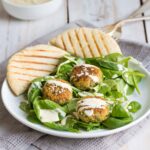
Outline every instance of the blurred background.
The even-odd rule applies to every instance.
[[[49,32],[53,31],[67,23],[81,19],[85,20],[92,23],[98,27],[103,26],[107,24],[115,22],[118,20],[125,18],[133,12],[143,4],[145,0],[62,0],[61,5],[57,11],[45,18],[39,20],[31,21],[24,21],[16,19],[8,15],[4,9],[0,0],[0,41],[1,49],[5,49],[5,51],[0,51],[0,55],[10,55],[14,51],[19,49],[33,41],[37,38],[42,36]],[[136,22],[128,24],[123,27],[123,33],[121,38],[139,42],[150,42],[150,28],[150,21],[142,21],[140,22]],[[150,14],[147,10],[145,14],[146,15]],[[1,58],[5,60],[5,57]],[[43,11],[42,9],[38,11]]]

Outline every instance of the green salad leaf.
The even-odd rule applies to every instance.
[[[61,59],[60,63],[56,69],[53,73],[47,76],[34,79],[31,84],[28,90],[27,95],[27,101],[21,102],[20,107],[27,115],[27,119],[31,122],[41,124],[49,128],[57,130],[73,132],[78,132],[81,130],[85,130],[87,131],[104,128],[109,129],[113,129],[118,128],[127,124],[133,121],[134,112],[135,113],[141,109],[141,104],[136,101],[131,101],[129,104],[129,95],[133,94],[135,89],[140,95],[140,91],[138,85],[144,77],[144,74],[137,70],[132,69],[128,66],[131,57],[126,57],[121,54],[117,53],[113,53],[106,56],[93,58],[84,58],[84,59],[77,57],[72,56],[68,54]],[[52,79],[62,79],[70,82],[70,76],[73,68],[77,65],[83,64],[85,63],[95,65],[101,69],[103,75],[103,79],[104,80],[87,90],[82,90],[72,85],[72,95],[73,97],[71,101],[66,104],[62,105],[56,103],[50,99],[45,99],[43,96],[43,87],[46,81]],[[100,97],[105,98],[109,107],[109,114],[107,119],[101,122],[85,122],[81,120],[79,115],[77,112],[77,102],[83,97],[90,97],[92,96],[96,96]],[[56,113],[57,119],[54,121],[49,121],[47,122],[43,121],[44,116],[42,113],[45,111],[51,113],[49,114]]]
[[[76,109],[77,101],[79,100],[75,99],[71,101],[67,104],[63,106],[64,109],[66,113],[71,113],[76,111]]]
[[[114,79],[120,77],[122,75],[122,71],[117,71],[108,69],[101,67],[101,69],[106,80],[107,79]]]
[[[124,70],[124,66],[122,64],[118,64],[118,63],[107,60],[103,58],[86,58],[85,61],[86,59],[86,63],[95,65],[96,66],[101,67],[112,70],[116,71],[120,71]]]
[[[120,104],[116,104],[113,108],[111,115],[112,117],[121,118],[126,118],[130,117],[130,115],[128,111],[129,110],[127,110]]]
[[[133,121],[133,119],[131,116],[127,118],[118,118],[110,117],[106,120],[101,123],[105,126],[105,127],[109,129],[113,129],[121,127],[127,124],[128,124]]]
[[[105,59],[109,61],[117,62],[123,58],[122,54],[118,53],[114,53],[104,56],[104,60]]]
[[[135,113],[141,109],[141,104],[136,101],[131,101],[133,102],[130,102],[128,106],[128,110],[133,113]]]
[[[70,75],[71,72],[74,66],[79,64],[84,63],[84,60],[80,58],[71,56],[72,55],[65,55],[62,61],[64,61],[58,66],[56,74],[57,79],[58,78],[63,79],[69,81]]]
[[[38,119],[34,110],[30,110],[29,114],[27,116],[27,120],[33,123],[40,124],[41,124],[40,120]]]
[[[93,122],[88,123],[81,121],[77,121],[76,126],[76,127],[80,129],[80,128],[88,131],[96,129],[101,128],[100,123],[91,123]]]
[[[71,127],[65,126],[62,125],[57,123],[52,122],[50,123],[45,123],[43,124],[49,128],[62,131],[76,132],[79,132],[79,130]]]
[[[124,72],[124,74],[122,76],[123,78],[126,82],[127,83],[131,86],[134,86],[137,92],[140,94],[140,91],[138,87],[138,84],[142,79],[145,75],[141,73],[138,71],[126,71],[128,72]]]
[[[42,122],[40,114],[40,110],[44,109],[45,111],[45,109],[48,110],[53,110],[57,112],[58,112],[60,121],[66,114],[65,109],[58,104],[48,99],[41,99],[39,98],[38,100],[38,98],[34,101],[33,106],[34,110],[36,115],[38,119]]]
[[[27,113],[29,113],[31,109],[32,109],[30,104],[26,101],[22,101],[20,104],[20,106],[19,106],[21,110]]]
[[[117,62],[118,64],[122,64],[123,66],[128,67],[128,63],[131,58],[132,57],[124,57],[122,54],[118,53],[114,53],[107,55],[103,58],[110,61]]]

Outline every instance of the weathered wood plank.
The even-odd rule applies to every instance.
[[[8,44],[6,44],[8,41],[8,36],[7,32],[8,34],[8,30],[10,23],[10,18],[4,11],[2,7],[2,5],[0,5],[0,19],[1,17],[0,22],[0,61],[1,63],[4,59],[5,60],[6,51]]]
[[[91,22],[97,26],[103,26],[103,25],[111,23],[122,18],[124,18],[130,14],[140,6],[140,0],[128,0],[124,1],[116,0],[94,0],[94,3],[93,0],[69,0],[69,11],[70,21],[78,20],[79,19],[83,19]],[[142,42],[145,42],[145,36],[144,32],[143,23],[141,22],[137,22],[139,23],[134,23],[127,25],[126,24],[123,28],[123,31],[122,38],[125,39]]]

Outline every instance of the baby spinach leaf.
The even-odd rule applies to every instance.
[[[105,94],[110,92],[111,91],[111,87],[107,84],[99,84],[101,85],[96,85],[98,86],[94,87],[95,92],[99,92],[105,95]]]
[[[107,55],[103,58],[105,59],[113,62],[118,62],[116,63],[121,64],[125,67],[128,67],[129,59],[130,61],[131,57],[124,57],[122,54],[118,53],[114,53]]]
[[[121,104],[116,104],[113,108],[111,115],[113,117],[122,118],[126,118],[130,116],[129,112],[126,110],[125,109]]]
[[[61,120],[65,117],[66,113],[64,108],[58,104],[52,101],[45,99],[44,100],[40,99],[36,99],[33,104],[33,107],[36,115],[38,119],[42,122],[40,114],[40,112],[42,109],[53,110],[57,112],[60,120]]]
[[[33,88],[33,90],[32,88],[28,94],[28,99],[32,104],[36,98],[37,97],[41,95],[41,89],[35,88]]]
[[[103,58],[110,61],[117,62],[123,57],[122,54],[118,53],[114,53],[107,55]]]
[[[76,132],[79,132],[79,130],[71,127],[61,125],[61,124],[56,123],[52,122],[53,123],[45,123],[43,124],[49,128],[62,131]]]
[[[144,76],[144,74],[143,74],[138,71],[126,71],[128,72],[124,72],[124,74],[122,76],[125,81],[131,86],[134,86],[137,92],[140,94],[140,91],[138,87],[138,84]]]
[[[101,69],[105,78],[108,79],[114,78],[113,79],[118,77],[122,75],[122,71],[116,71],[108,69],[101,67]]]
[[[123,59],[118,61],[119,64],[121,64],[127,68],[128,68],[129,60],[132,58],[130,57],[127,57],[123,58]]]
[[[88,123],[80,121],[79,120],[76,124],[76,128],[80,128],[88,131],[95,129],[97,129],[101,127],[100,124],[101,123],[91,123],[93,122]]]
[[[41,100],[36,100],[34,103],[34,107],[38,108],[39,109],[48,109],[52,110],[57,108],[61,108],[59,109],[64,110],[63,107],[56,103],[48,99],[39,99]]]
[[[115,80],[117,84],[117,91],[121,92],[124,96],[132,94],[134,91],[134,86],[131,86],[125,82],[122,78],[118,78]]]
[[[84,61],[83,59],[78,57],[74,57],[70,55],[65,55],[63,58],[63,60],[57,68],[56,75],[57,78],[62,78],[60,79],[68,80],[68,82],[70,78],[70,74],[74,66],[85,62]]]
[[[56,75],[58,79],[59,78],[66,80],[69,80],[69,77],[74,65],[72,62],[67,63],[65,65],[65,62],[63,66],[62,63],[60,67],[59,65]]]
[[[138,83],[141,81],[141,80],[145,75],[141,73],[138,71],[127,71],[125,72],[124,72],[122,76],[125,81],[130,85],[134,86],[135,85],[134,83],[133,76],[135,79],[137,84]]]
[[[141,109],[141,104],[136,101],[133,101],[129,103],[128,107],[127,107],[130,112],[135,113]]]
[[[33,123],[40,124],[41,124],[40,120],[38,120],[38,119],[34,111],[35,110],[31,110],[27,117],[27,120]]]
[[[135,88],[134,87],[127,84],[126,85],[124,89],[126,94],[127,95],[131,95],[133,93]]]
[[[120,71],[124,69],[124,68],[121,64],[117,64],[117,63],[105,60],[101,60],[100,62],[99,60],[99,65],[105,68],[113,70]]]
[[[27,113],[29,113],[31,109],[32,109],[30,104],[27,102],[23,101],[19,104],[21,105],[19,106],[21,110]]]
[[[33,103],[37,96],[38,97],[42,95],[41,89],[42,85],[42,83],[38,81],[34,81],[36,82],[33,82],[30,86],[28,90],[27,97],[29,102],[32,103]]]
[[[117,62],[110,61],[103,58],[87,58],[85,59],[86,63],[95,65],[101,68],[101,67],[106,68],[111,70],[120,71],[124,70],[125,69],[123,65],[122,64],[118,64]]]
[[[73,100],[71,101],[67,104],[63,106],[64,109],[66,113],[70,113],[75,111],[76,110],[77,100]]]
[[[103,125],[109,129],[113,129],[121,127],[133,121],[133,119],[131,116],[127,118],[119,118],[121,119],[118,118],[110,117],[106,120],[102,122]]]

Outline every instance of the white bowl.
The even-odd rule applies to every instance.
[[[43,18],[53,13],[57,10],[58,10],[61,5],[63,1],[64,0],[51,0],[47,2],[41,4],[25,5],[21,4],[17,4],[13,2],[12,2],[9,0],[2,0],[3,5],[7,13],[16,18],[24,20],[34,20]]]

